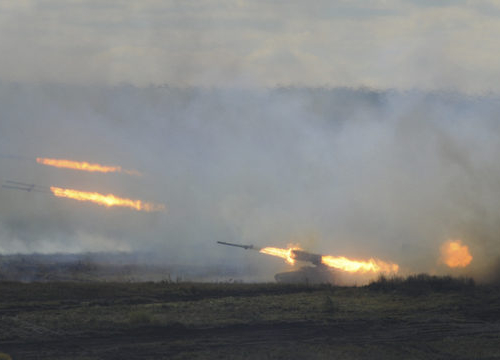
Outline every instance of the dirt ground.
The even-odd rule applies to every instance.
[[[382,289],[375,287],[349,287],[261,284],[127,283],[16,283],[2,282],[0,286],[0,353],[9,354],[14,359],[263,359],[452,359],[500,359],[500,289],[490,286],[476,286],[448,289],[428,289],[411,294],[403,288]]]

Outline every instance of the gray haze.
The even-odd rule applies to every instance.
[[[145,213],[56,198],[50,194],[0,189],[0,253],[107,251],[131,251],[152,252],[166,261],[188,264],[260,264],[278,270],[286,268],[282,261],[248,251],[216,246],[216,240],[279,246],[296,243],[311,251],[357,258],[375,257],[399,263],[404,271],[450,272],[438,262],[440,244],[450,238],[459,238],[470,247],[474,259],[467,272],[481,272],[500,256],[500,209],[497,196],[500,192],[500,164],[495,155],[500,153],[500,100],[495,97],[470,97],[453,93],[379,91],[347,89],[280,88],[255,90],[117,86],[24,85],[0,82],[0,180],[17,180],[44,186],[62,186],[164,203],[169,210],[163,213]],[[140,177],[117,174],[91,174],[43,166],[33,161],[36,156],[74,159],[117,165],[145,173]]]
[[[217,86],[240,85],[257,87],[278,85],[346,87],[366,86],[381,89],[450,89],[468,93],[500,92],[500,69],[498,65],[500,50],[500,3],[495,0],[315,0],[313,4],[300,0],[275,1],[255,0],[148,0],[134,1],[112,0],[1,0],[0,5],[0,80],[26,83],[45,82],[116,85],[125,82],[140,86],[168,84],[179,86]]]

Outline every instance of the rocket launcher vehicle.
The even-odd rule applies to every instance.
[[[221,241],[217,241],[218,244],[242,248],[246,250],[254,250],[264,254],[280,257],[286,260],[289,264],[293,264],[297,261],[312,263],[315,266],[304,266],[297,270],[279,273],[274,276],[275,280],[280,283],[302,283],[306,284],[321,283],[334,283],[335,280],[333,272],[326,266],[322,262],[322,255],[310,253],[297,248],[291,248],[285,249],[270,247],[259,248],[252,245],[235,244]]]
[[[296,261],[309,262],[315,265],[322,265],[322,255],[310,253],[299,249],[290,249],[287,255],[290,259]],[[261,250],[268,248],[260,248],[253,245],[247,245],[231,243],[221,241],[217,241],[218,244],[242,248],[246,250],[249,249],[261,252],[265,254],[276,255],[276,254],[266,252]]]

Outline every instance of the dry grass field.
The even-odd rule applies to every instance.
[[[266,284],[147,282],[137,283],[94,282],[89,283],[59,282],[34,283],[0,282],[0,352],[15,359],[187,359],[225,358],[238,359],[430,359],[500,359],[500,287],[477,285],[468,279],[440,278],[422,275],[404,279],[383,279],[364,287],[349,287]]]

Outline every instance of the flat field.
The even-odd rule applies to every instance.
[[[308,285],[153,282],[131,283],[95,282],[88,283],[64,282],[29,283],[0,282],[0,352],[17,359],[203,359],[211,358],[254,359],[500,359],[500,288],[447,279],[434,279],[425,276],[413,281],[380,281],[365,287],[338,287],[327,285]]]

